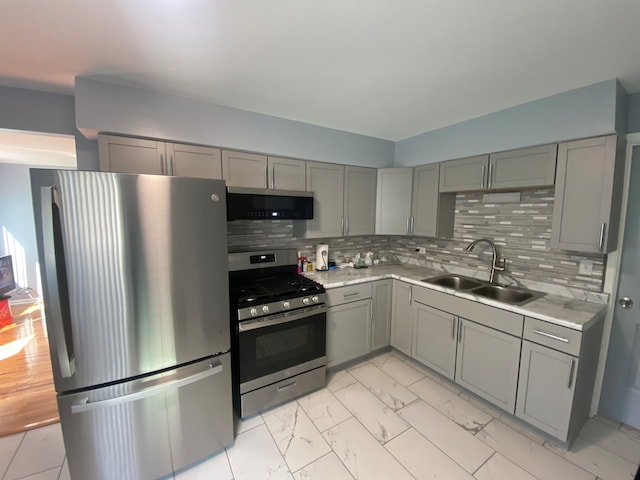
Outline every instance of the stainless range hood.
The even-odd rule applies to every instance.
[[[313,192],[233,187],[227,187],[227,220],[255,220],[278,219],[306,220],[313,219]]]

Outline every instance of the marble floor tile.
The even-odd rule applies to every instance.
[[[65,455],[62,433],[59,423],[26,432],[25,436],[12,461],[5,475],[4,480],[12,480],[50,470],[56,467],[61,467],[64,461]]]
[[[234,480],[293,480],[286,464],[265,424],[260,425],[236,437],[234,446],[226,449]]]
[[[537,480],[533,476],[497,452],[473,475],[478,480]]]
[[[336,372],[330,372],[327,376],[327,383],[326,387],[332,392],[334,392],[340,389],[357,382],[357,381],[347,370],[341,370]]]
[[[618,429],[622,426],[621,422],[618,421],[605,416],[600,415],[596,415],[592,419],[609,426],[613,428]]]
[[[597,445],[610,452],[628,461],[636,464],[640,464],[640,442],[618,429],[594,419],[590,419],[581,430],[579,436],[587,441]]]
[[[536,443],[543,445],[548,440],[530,428],[529,428],[510,416],[506,412],[500,416],[499,420],[506,425],[525,436]]]
[[[637,429],[624,424],[620,425],[620,430],[635,439],[639,441],[640,441],[640,430]]]
[[[351,418],[323,433],[325,438],[338,457],[356,480],[410,480],[413,478],[402,465],[381,445],[375,439],[355,418]]]
[[[350,373],[361,383],[391,408],[395,410],[399,409],[412,402],[417,398],[414,394],[401,385],[373,364],[370,363],[350,370]]]
[[[465,392],[459,393],[459,397],[473,405],[494,418],[498,419],[502,416],[503,412],[495,406],[490,405],[486,402],[473,396]]]
[[[335,393],[335,395],[373,436],[381,443],[385,443],[409,428],[409,425],[393,410],[386,405],[377,397],[359,383],[349,386]]]
[[[371,362],[392,378],[397,382],[405,387],[414,383],[425,377],[423,374],[412,368],[396,355],[389,353],[385,358],[378,357]]]
[[[334,452],[332,452],[294,473],[295,480],[353,480],[354,477],[352,476],[344,465],[338,458]]]
[[[418,400],[397,413],[428,440],[456,462],[469,473],[473,474],[495,451],[422,400]]]
[[[211,479],[220,480],[233,480],[233,475],[229,463],[226,452],[222,451],[216,455],[183,472],[179,473],[175,475],[175,480],[207,480]]]
[[[257,426],[264,424],[263,418],[260,414],[256,414],[244,420],[240,419],[234,415],[234,424],[235,434],[237,435],[244,432],[256,427]]]
[[[351,416],[349,412],[339,400],[326,388],[300,398],[299,397],[298,402],[319,431],[322,432],[342,422]]]
[[[62,467],[59,478],[58,480],[71,480],[68,463],[66,456]]]
[[[0,437],[0,479],[2,479],[8,467],[25,435],[25,433],[18,433],[10,436]]]
[[[473,434],[477,433],[481,429],[489,422],[493,419],[493,417],[452,392],[446,389],[429,378],[425,378],[408,387],[416,395],[466,430]]]
[[[607,451],[599,446],[588,442],[582,438],[578,437],[572,444],[568,451],[563,448],[547,442],[545,447],[562,457],[590,472],[602,480],[633,480],[639,464],[630,462]]]
[[[374,365],[380,366],[390,359],[390,358],[394,358],[402,362],[406,361],[408,357],[407,357],[402,353],[396,350],[391,350],[380,354],[374,357],[369,360],[370,362],[376,364]]]
[[[299,404],[294,401],[263,414],[263,418],[280,452],[283,456],[289,468],[293,472],[325,455],[330,451],[330,447]]]
[[[411,428],[389,442],[384,447],[418,480],[444,479],[457,480],[473,480],[472,476],[419,433],[415,429]]]
[[[540,480],[594,480],[595,476],[554,453],[497,420],[493,420],[478,433],[475,438],[481,440],[514,463]]]
[[[26,476],[21,478],[21,480],[58,480],[59,478],[61,467],[57,467],[52,469],[32,475]]]

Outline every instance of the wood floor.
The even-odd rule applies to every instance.
[[[46,332],[41,304],[12,306],[14,323],[0,330],[0,437],[50,424],[59,421],[56,398],[53,382]]]

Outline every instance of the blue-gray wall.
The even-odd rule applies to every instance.
[[[566,92],[527,103],[409,138],[396,143],[395,152],[395,166],[409,166],[535,145],[612,133],[618,128],[625,134],[626,122],[617,115],[617,106],[626,103],[626,95],[615,79]]]
[[[0,86],[0,128],[5,129],[68,135],[75,136],[78,169],[87,170],[98,170],[98,155],[97,142],[93,140],[88,140],[76,129],[74,96],[32,90]]]
[[[75,90],[76,108],[76,121],[78,128],[89,136],[102,132],[157,138],[259,152],[276,155],[337,163],[386,167],[393,165],[394,143],[389,141],[222,106],[177,96],[164,94],[144,89],[112,84],[92,79],[77,77]]]

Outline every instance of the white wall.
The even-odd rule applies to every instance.
[[[615,79],[558,94],[419,135],[397,142],[395,148],[395,166],[410,166],[523,147],[613,133],[626,133],[626,111],[621,114],[621,108],[626,106],[627,96]]]
[[[159,93],[144,89],[112,84],[92,79],[77,77],[75,94],[76,120],[78,128],[89,136],[102,132],[157,138],[259,152],[290,157],[338,163],[379,167],[387,167],[393,165],[394,143],[389,141],[222,106],[177,96]]]

